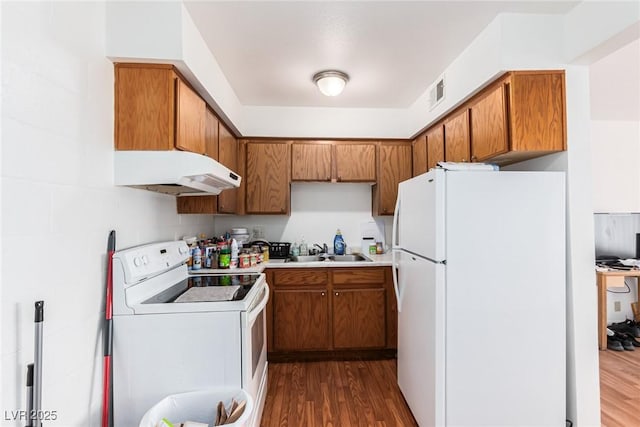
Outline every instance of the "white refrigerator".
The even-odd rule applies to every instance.
[[[400,183],[393,227],[393,248],[394,282],[398,306],[398,384],[419,426],[492,426],[565,426],[565,181],[563,172],[449,171],[436,169]]]

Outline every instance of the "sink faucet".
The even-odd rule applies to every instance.
[[[320,245],[316,243],[314,246],[319,248],[321,254],[327,254],[328,252],[328,247],[326,243],[322,243],[324,244],[321,246]]]

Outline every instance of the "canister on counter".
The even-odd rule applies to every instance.
[[[382,242],[377,242],[376,245],[376,254],[383,254],[384,252],[384,251],[383,247]]]
[[[244,253],[244,252],[239,255],[239,268],[249,268],[251,265],[250,254],[248,253]]]
[[[265,262],[269,261],[269,246],[267,245],[268,246],[263,246],[262,249],[263,262]]]

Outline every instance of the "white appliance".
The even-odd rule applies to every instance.
[[[129,186],[178,196],[183,195],[203,195],[218,194],[223,190],[239,187],[241,180],[240,176],[212,158],[192,152],[176,150],[158,151],[137,151],[121,150],[114,152],[114,180],[116,185]]]
[[[526,172],[448,171],[437,169],[400,183],[393,227],[393,248],[394,282],[398,304],[398,384],[420,427],[437,426],[565,426],[565,185],[563,172]]]
[[[269,296],[264,274],[243,274],[239,269],[230,274],[209,274],[189,276],[185,262],[189,249],[184,241],[172,241],[141,246],[115,252],[113,259],[113,315],[114,333],[113,356],[114,396],[114,420],[117,427],[130,427],[137,426],[145,412],[156,403],[168,395],[185,392],[210,389],[243,389],[252,396],[255,405],[249,426],[259,426],[266,395],[267,370],[266,349],[266,318],[265,309]],[[190,297],[191,301],[179,302]]]

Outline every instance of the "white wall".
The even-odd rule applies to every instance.
[[[179,238],[186,234],[213,232],[212,216],[177,216],[173,198],[144,191],[113,187],[113,66],[105,57],[105,3],[12,3],[2,2],[2,213],[1,334],[0,375],[2,386],[1,406],[3,426],[23,426],[24,422],[6,420],[6,414],[25,407],[25,366],[33,360],[34,301],[45,300],[43,388],[43,410],[57,411],[57,420],[45,422],[46,426],[99,426],[102,364],[101,322],[104,316],[105,254],[109,229],[117,230],[117,249],[147,242]]]
[[[233,227],[248,227],[250,232],[255,225],[263,225],[265,237],[268,241],[289,242],[299,242],[303,236],[309,245],[327,243],[331,248],[336,229],[340,228],[344,239],[349,247],[354,247],[354,252],[360,249],[361,223],[373,220],[371,212],[371,185],[357,183],[293,183],[291,187],[291,215],[286,217],[279,215],[220,216],[215,219],[215,231],[218,236]],[[387,244],[390,244],[391,227],[392,217],[375,217],[376,220],[384,224]]]
[[[640,212],[640,170],[637,166],[637,161],[640,157],[640,38],[627,44],[590,65],[591,120],[591,129],[593,164],[594,212]]]
[[[640,212],[640,169],[637,162],[640,158],[640,121],[600,120],[592,120],[590,124],[591,128],[593,173],[594,212],[598,213],[611,212]]]

